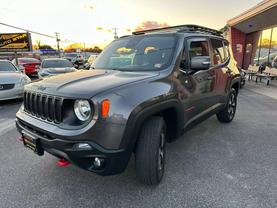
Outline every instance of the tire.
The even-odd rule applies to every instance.
[[[228,98],[228,101],[224,109],[218,113],[217,112],[217,117],[219,121],[223,123],[227,123],[231,122],[234,118],[236,112],[237,102],[237,93],[235,89],[233,88],[232,88]]]
[[[158,185],[162,179],[164,174],[165,159],[166,153],[165,147],[166,145],[166,126],[164,121],[162,117],[151,117],[143,126],[140,132],[140,134],[136,148],[135,162],[136,168],[136,173],[139,180],[141,182],[148,185]]]

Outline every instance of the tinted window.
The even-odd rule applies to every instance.
[[[70,61],[66,60],[44,60],[42,63],[42,68],[60,68],[73,67],[72,63]]]
[[[190,50],[189,52],[190,58],[202,56],[209,56],[209,51],[208,42],[206,41],[194,41],[192,42],[191,42],[190,46]]]
[[[176,39],[174,35],[154,35],[152,36],[133,36],[126,38],[117,40],[111,43],[98,57],[95,61],[93,65],[94,68],[113,69],[124,70],[128,71],[151,70],[160,70],[166,68],[171,62],[176,42]]]
[[[16,68],[9,62],[4,62],[0,61],[0,72],[7,71],[16,71]]]
[[[223,41],[215,39],[211,39],[211,41],[213,52],[213,59],[214,65],[217,65],[222,63],[226,60],[224,50],[225,50],[224,48]]]
[[[225,53],[225,61],[227,61],[230,57],[229,47],[229,43],[225,41],[224,43]]]

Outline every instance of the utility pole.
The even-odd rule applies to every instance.
[[[118,39],[117,30],[119,28],[112,28],[112,29],[114,32],[114,39]]]
[[[58,54],[59,54],[59,58],[61,58],[60,49],[59,41],[60,42],[61,41],[59,36],[61,35],[57,32],[55,32],[57,44]]]

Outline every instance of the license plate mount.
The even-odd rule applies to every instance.
[[[23,143],[25,147],[30,149],[36,154],[40,156],[42,156],[44,153],[44,151],[42,147],[41,146],[39,138],[36,137],[32,135],[25,132],[24,133],[23,131],[22,136]]]

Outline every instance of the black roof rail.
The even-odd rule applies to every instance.
[[[173,26],[161,28],[152,29],[140,31],[133,32],[132,34],[135,35],[147,34],[151,33],[164,32],[196,32],[207,33],[218,36],[222,36],[223,33],[220,31],[213,29],[197,25],[193,25],[189,24],[191,25],[183,25]]]
[[[120,37],[119,36],[119,40],[121,38],[125,38],[131,36],[129,35],[125,35]]]

